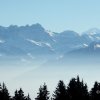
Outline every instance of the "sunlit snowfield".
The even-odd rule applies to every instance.
[[[0,65],[0,80],[1,82],[5,82],[8,88],[10,93],[13,95],[15,90],[20,88],[21,86],[25,92],[25,94],[30,93],[30,96],[33,98],[35,98],[37,93],[40,86],[41,85],[45,82],[48,86],[49,92],[50,90],[52,94],[59,80],[64,80],[65,84],[67,85],[69,81],[72,77],[76,77],[78,74],[82,80],[83,77],[84,82],[86,82],[89,87],[88,86],[89,90],[93,85],[95,81],[100,81],[100,77],[99,79],[100,73],[99,74],[100,66],[100,61],[96,59],[94,60],[93,58],[89,59],[88,58],[84,59],[84,58],[80,60],[81,59],[76,58],[72,58],[68,59],[67,58],[62,60],[63,59],[50,59],[47,61],[43,59],[36,59],[32,60],[26,59],[21,58],[20,60],[8,57],[6,61],[1,60]]]

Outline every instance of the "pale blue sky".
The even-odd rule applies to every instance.
[[[22,25],[39,23],[42,24],[43,27],[49,30],[59,32],[69,29],[73,30],[77,32],[82,32],[95,27],[100,28],[100,0],[0,0],[0,25],[7,26],[13,24]]]

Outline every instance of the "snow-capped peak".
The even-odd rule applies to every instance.
[[[89,31],[83,32],[89,35],[94,35],[98,33],[100,33],[100,29],[96,28],[92,28],[92,29],[87,30]]]
[[[53,32],[49,30],[45,30],[45,32],[46,32],[51,36],[53,36],[54,33]]]
[[[89,35],[94,35],[98,33],[95,32],[90,32]]]

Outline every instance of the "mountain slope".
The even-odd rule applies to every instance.
[[[81,54],[81,52],[84,52],[84,54],[89,54],[90,50],[89,52],[91,46],[90,45],[96,42],[99,42],[100,40],[100,30],[95,28],[93,29],[91,29],[85,32],[81,35],[78,35],[80,34],[73,31],[69,30],[61,32],[62,33],[57,33],[45,30],[41,25],[37,23],[37,24],[22,26],[12,25],[8,27],[6,27],[0,26],[0,57],[4,56],[2,55],[11,56],[29,56],[29,54],[36,57],[38,56],[42,56],[44,57],[48,55],[49,56],[47,57],[52,56],[53,60],[55,58],[61,58],[69,52],[73,54]],[[99,53],[99,49],[95,49],[97,50],[95,52]],[[90,51],[92,52],[94,52],[92,51],[94,50]],[[97,46],[99,46],[98,44]]]
[[[0,53],[2,53],[6,55],[22,55],[20,54],[24,55],[28,53],[39,54],[46,53],[50,54],[48,53],[53,53],[52,49],[50,44],[53,42],[52,38],[45,30],[40,24],[33,24],[35,25],[27,26],[19,26],[21,27],[16,26],[2,27],[0,27]],[[38,45],[39,44],[41,45]]]

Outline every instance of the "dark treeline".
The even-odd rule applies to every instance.
[[[26,96],[25,96],[23,91],[21,87],[20,89],[15,91],[14,96],[10,96],[9,92],[5,84],[3,83],[4,84],[0,84],[0,100],[96,100],[100,100],[100,83],[96,82],[95,82],[93,87],[89,92],[88,89],[87,84],[83,82],[85,81],[81,80],[80,79],[78,75],[77,78],[72,78],[68,84],[67,87],[62,80],[59,81],[56,88],[51,97],[50,96],[50,92],[49,92],[46,84],[44,82],[44,84],[42,87],[41,85],[37,94],[37,96],[38,97],[34,98],[31,99],[29,95],[29,94]]]

